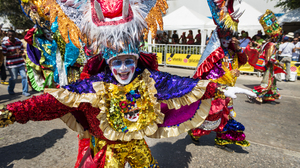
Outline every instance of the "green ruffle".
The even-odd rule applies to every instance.
[[[42,87],[38,86],[37,82],[36,82],[33,68],[31,66],[30,67],[28,63],[26,63],[27,71],[27,75],[31,84],[31,86],[34,90],[39,91],[40,91],[44,90],[44,86]]]

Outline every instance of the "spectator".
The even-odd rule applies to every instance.
[[[24,50],[23,45],[21,41],[15,37],[16,33],[12,30],[8,30],[8,37],[4,38],[2,43],[3,55],[6,56],[6,66],[8,69],[11,76],[9,80],[8,93],[11,95],[15,94],[14,91],[15,83],[19,72],[20,76],[21,74],[22,80],[23,92],[22,94],[26,96],[31,96],[28,92],[28,87],[27,78],[25,70],[25,64],[24,60],[22,56]]]
[[[4,57],[2,53],[2,48],[1,46],[0,57],[0,70],[1,80],[1,84],[6,85],[10,84],[9,83],[5,81],[7,77],[6,72],[4,61]]]
[[[172,40],[173,44],[178,44],[179,42],[179,37],[176,30],[173,31]]]
[[[249,33],[247,32],[245,32],[247,36],[247,37],[251,42],[252,40],[250,36],[249,38]]]
[[[196,40],[195,44],[197,45],[201,45],[201,30],[198,30],[198,33],[195,37],[195,42]]]
[[[181,40],[181,44],[186,44],[187,40],[185,34],[185,32],[183,32],[180,38]]]
[[[295,38],[299,38],[299,33],[295,33],[295,37],[294,35]]]
[[[287,42],[289,41],[289,37],[284,37],[283,40],[283,44],[280,44],[279,49],[279,58],[281,66],[283,66],[283,64],[286,64],[286,71],[287,73],[285,81],[289,81],[290,77],[290,66],[291,62],[292,54],[295,50],[294,44]]]
[[[206,42],[205,45],[207,45],[213,33],[213,32],[212,30],[210,36],[206,38]]]
[[[290,39],[287,41],[291,42],[292,42],[292,41],[294,37],[294,33],[293,32],[289,32],[285,37],[288,37]]]
[[[262,35],[260,34],[258,34],[255,36],[256,38],[255,42],[256,41],[260,46],[264,40],[263,38],[262,40]]]
[[[155,39],[155,43],[160,44],[161,44],[162,37],[162,33],[159,33],[158,35],[158,32]]]
[[[248,39],[246,32],[245,31],[242,35],[240,41],[239,39],[240,45],[240,47],[245,48],[251,40]]]
[[[293,43],[295,47],[295,51],[292,55],[292,61],[297,61],[298,62],[299,61],[300,49],[300,45],[299,38],[294,37],[296,38],[293,39]]]
[[[262,32],[263,31],[259,30],[257,31],[257,35],[261,35],[259,36],[262,37]]]
[[[189,35],[188,33],[187,40],[188,38],[187,44],[191,45],[194,44],[194,39],[192,30],[189,30]]]
[[[166,32],[163,32],[162,38],[161,41],[162,44],[168,44],[168,36]]]
[[[2,53],[2,47],[0,47],[0,72],[1,80],[1,84],[6,85],[10,84],[7,82],[6,83],[6,78],[7,78],[5,65],[4,61],[4,57]],[[1,31],[2,26],[0,26],[0,36],[1,42],[4,36],[4,34],[2,30]]]

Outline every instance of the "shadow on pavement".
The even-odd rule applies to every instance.
[[[8,93],[3,95],[0,95],[0,104],[1,104],[12,101],[12,100],[19,99],[22,97],[22,92],[18,92],[18,93],[13,94],[15,95],[9,95]]]
[[[215,146],[215,140],[214,140],[216,136],[216,133],[214,132],[212,132],[208,135],[202,136],[199,140],[200,143],[199,146]],[[237,145],[228,145],[229,148],[233,150],[234,150],[235,153],[243,153],[248,154],[249,152],[243,149],[241,146]],[[192,143],[190,136],[188,135],[187,137],[189,138],[189,142]],[[220,149],[218,150],[222,151],[224,150]]]
[[[242,85],[252,90],[252,88],[253,90],[255,86],[259,86],[261,84],[259,83],[260,84],[250,85],[246,85],[244,84]]]
[[[40,137],[36,137],[25,141],[0,148],[0,167],[11,167],[15,166],[11,163],[15,160],[26,159],[31,159],[35,157],[36,157],[42,153],[47,149],[53,147],[57,140],[62,139],[68,130],[64,128],[65,129],[55,129]]]
[[[178,167],[183,168],[187,168],[191,160],[192,156],[190,152],[186,151],[186,146],[190,144],[189,137],[184,138],[186,139],[180,139],[174,143],[173,144],[169,142],[161,142],[150,148],[154,158],[158,161],[160,167],[167,168],[173,168]]]

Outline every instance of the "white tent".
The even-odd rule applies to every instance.
[[[183,6],[163,17],[164,26],[164,30],[179,30],[178,33],[179,35],[183,32],[187,30],[193,30],[193,34],[195,35],[196,34],[198,29],[201,29],[202,37],[202,46],[205,41],[206,35],[206,31],[202,30],[207,29],[207,25],[206,24],[211,20],[205,16],[198,13],[184,6]],[[212,29],[216,26],[212,26],[208,25],[211,26],[208,28]]]
[[[241,17],[239,19],[238,31],[240,32],[240,31],[244,30],[248,32],[249,32],[249,36],[252,36],[256,34],[257,32],[257,30],[261,30],[263,29],[258,19],[262,14],[262,13],[251,6],[245,2],[242,2],[242,3],[235,6],[235,8],[236,11],[238,6],[240,8],[239,12],[245,10],[245,11]],[[207,25],[207,27],[210,27],[215,24],[214,23],[212,19]]]
[[[290,11],[285,14],[278,19],[279,24],[283,27],[283,31],[284,30],[287,32],[291,32],[295,31],[300,28],[300,8],[296,8],[298,9],[292,10]]]
[[[208,18],[184,6],[181,7],[169,14],[164,17],[163,18],[164,26],[164,30],[182,30],[197,29],[201,29],[205,28],[206,23],[210,21]]]

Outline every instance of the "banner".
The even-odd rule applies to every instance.
[[[197,65],[201,57],[201,55],[185,54],[179,54],[167,53],[166,56],[166,63],[169,65],[188,66],[186,67],[197,67]]]
[[[240,71],[243,72],[254,72],[254,67],[252,66],[247,62],[247,63],[239,68]]]
[[[297,76],[300,76],[300,62],[292,61],[291,62],[291,69],[290,67],[292,73],[293,72],[297,72]]]
[[[163,57],[162,59],[162,53],[156,53],[158,64],[162,64]]]

